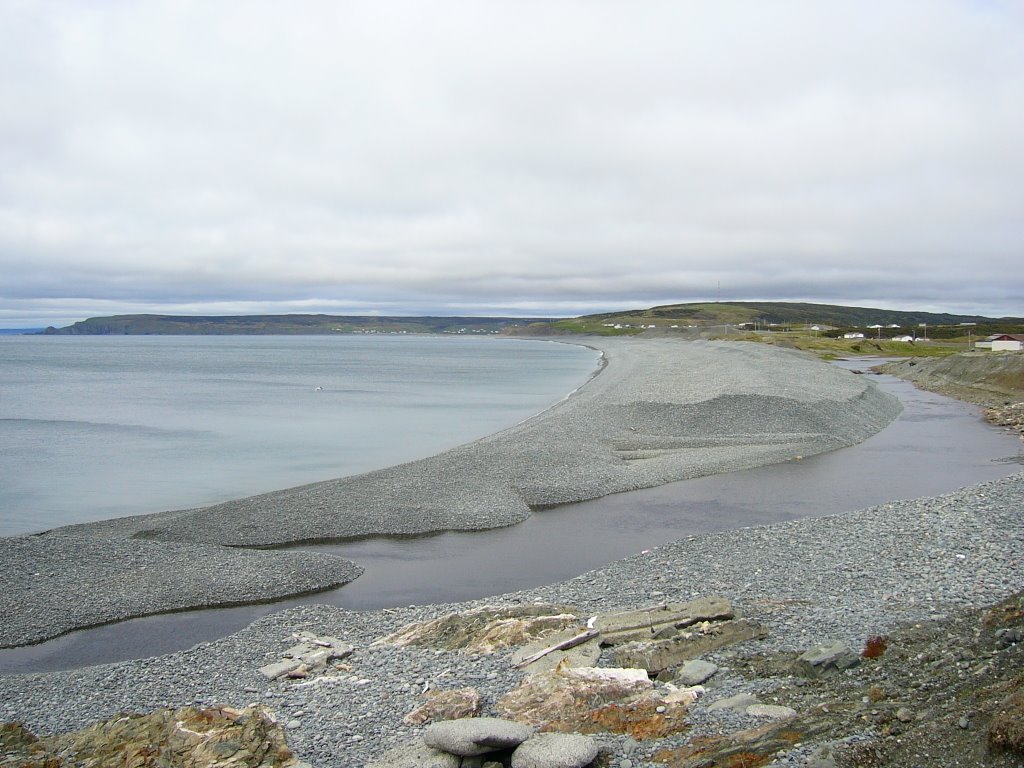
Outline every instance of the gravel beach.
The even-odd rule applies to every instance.
[[[730,599],[738,615],[761,623],[767,636],[703,655],[719,669],[687,712],[684,732],[648,739],[602,732],[593,735],[602,748],[601,765],[622,768],[662,765],[667,754],[741,733],[763,733],[767,727],[756,709],[720,708],[735,696],[749,696],[772,708],[788,704],[801,712],[789,729],[800,738],[771,754],[770,764],[780,766],[914,765],[1015,766],[1015,756],[969,753],[977,739],[974,720],[983,714],[951,695],[957,679],[975,691],[993,668],[1019,669],[1021,643],[1001,651],[970,646],[979,636],[977,609],[1024,590],[1024,473],[947,494],[890,503],[859,511],[691,537],[626,558],[559,584],[470,602],[359,612],[328,606],[305,606],[272,613],[230,636],[170,655],[68,671],[0,677],[0,721],[20,721],[39,734],[70,731],[122,712],[149,712],[163,707],[262,704],[286,727],[288,743],[302,760],[316,768],[364,767],[392,748],[413,743],[424,730],[402,719],[423,702],[422,691],[475,688],[483,698],[483,715],[495,714],[495,703],[524,679],[507,650],[481,656],[422,647],[397,647],[373,642],[407,624],[488,606],[561,605],[584,617],[608,611],[680,602],[714,595]],[[558,414],[588,396],[593,419],[614,426],[608,444],[632,457],[619,462],[647,483],[680,472],[719,471],[729,462],[780,460],[878,429],[899,407],[876,397],[867,381],[795,355],[746,346],[686,345],[657,346],[672,363],[616,384],[616,360],[650,361],[647,343],[635,346],[608,344],[609,366],[601,376],[561,406],[481,444],[500,443],[509,436],[538,441],[538,422],[560,435]],[[83,546],[101,560],[108,545],[141,568],[161,550],[173,574],[175,559],[215,552],[242,558],[264,556],[262,567],[313,569],[313,580],[333,577],[310,563],[278,560],[298,553],[240,551],[202,542],[216,537],[220,522],[201,531],[200,542],[128,539],[131,532],[162,530],[196,515],[186,512],[102,524],[8,542],[8,562],[57,591],[59,569],[75,567],[67,552]],[[807,682],[778,669],[784,660],[815,646],[837,642],[857,651],[876,635],[893,638],[887,667],[862,665],[838,677]],[[339,638],[355,649],[329,676],[270,681],[258,671],[293,645],[299,631]],[[670,408],[654,395],[659,375],[673,381],[683,370],[710,394],[704,401],[675,400]],[[131,589],[109,581],[82,586],[67,603],[86,600],[90,590],[113,606],[122,600],[108,596]],[[690,443],[665,434],[661,418],[641,415],[685,411]],[[244,561],[210,560],[212,569],[255,575]],[[262,508],[273,496],[239,501],[234,509]],[[842,747],[865,750],[837,763],[830,755]],[[158,586],[141,579],[140,599],[152,599]],[[549,485],[552,474],[538,470],[538,488]],[[327,495],[345,482],[338,481],[316,490]],[[932,724],[949,721],[948,730],[928,730]],[[636,452],[651,452],[647,469]],[[828,433],[833,418],[842,437]],[[613,665],[607,649],[598,663]],[[702,418],[700,402],[715,418]],[[587,421],[583,411],[568,423]],[[786,431],[780,443],[767,437]],[[729,382],[741,370],[748,378]],[[303,488],[281,494],[295,498]]]
[[[540,508],[711,474],[774,463],[855,444],[884,427],[900,412],[899,403],[867,380],[800,353],[757,344],[639,339],[594,339],[606,358],[602,372],[566,400],[518,426],[433,457],[370,473],[280,491],[195,510],[175,511],[74,526],[35,536],[0,539],[0,583],[6,596],[0,614],[0,647],[36,642],[74,629],[152,613],[275,598],[332,587],[358,576],[358,567],[323,554],[254,551],[250,548],[391,534],[412,535],[449,530],[475,530],[516,524]]]
[[[517,604],[541,601],[574,605],[580,614],[716,595],[731,598],[740,613],[763,622],[769,636],[707,657],[722,668],[689,713],[690,731],[683,735],[637,742],[626,736],[597,735],[613,766],[643,766],[656,750],[677,746],[696,736],[720,734],[757,725],[757,719],[745,713],[713,711],[712,703],[743,692],[770,700],[772,681],[738,674],[744,655],[801,651],[826,641],[841,641],[858,650],[868,636],[891,633],[902,622],[937,622],[949,613],[992,602],[1023,588],[1024,532],[1020,511],[1024,492],[1024,473],[938,497],[896,502],[853,513],[695,537],[640,554],[551,587],[469,603],[359,613],[323,606],[291,609],[265,617],[232,636],[168,656],[65,672],[0,677],[0,719],[22,721],[39,733],[73,729],[120,712],[189,704],[266,705],[288,727],[288,739],[300,758],[319,768],[365,765],[388,748],[411,741],[422,728],[402,723],[402,717],[423,702],[417,696],[428,686],[445,689],[473,686],[483,694],[486,711],[523,677],[504,652],[484,657],[424,649],[371,645],[372,641],[410,622],[488,604]],[[291,633],[303,630],[341,638],[355,646],[347,672],[317,681],[268,681],[256,671],[294,642]],[[808,742],[777,758],[779,765],[806,765],[815,745]]]

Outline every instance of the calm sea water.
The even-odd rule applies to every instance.
[[[547,342],[475,337],[383,336],[291,337],[196,336],[48,337],[13,336],[0,339],[0,535],[24,534],[70,523],[203,505],[285,487],[362,472],[430,455],[508,427],[550,406],[584,383],[596,369],[598,352],[577,346]]]

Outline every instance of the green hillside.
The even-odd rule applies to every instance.
[[[1020,332],[1024,327],[1024,318],[992,318],[976,315],[965,315],[806,303],[776,302],[721,302],[716,303],[689,303],[591,315],[551,322],[547,326],[550,331],[566,333],[631,334],[653,329],[683,332],[687,330],[746,325],[753,329],[799,329],[814,326],[838,329],[866,328],[873,325],[892,326],[908,329],[927,324],[930,337],[965,335],[967,327],[973,327],[975,336],[998,332]]]
[[[786,325],[801,324],[813,324],[849,327],[864,327],[875,324],[896,324],[907,327],[923,323],[938,325],[991,322],[994,318],[972,315],[962,315],[808,303],[770,302],[722,302],[718,303],[696,303],[660,306],[637,312],[622,313],[635,318],[651,321],[666,320],[688,321],[696,325],[753,323]],[[615,314],[591,316],[601,318],[615,317]],[[1021,322],[1021,318],[1001,318],[1005,320]]]

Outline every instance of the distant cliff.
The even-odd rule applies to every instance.
[[[471,317],[401,317],[310,315],[289,314],[283,315],[209,316],[143,315],[124,315],[90,318],[62,328],[49,327],[42,333],[50,335],[313,335],[365,333],[378,334],[422,333],[437,334],[495,334],[513,328],[551,320],[543,318]]]

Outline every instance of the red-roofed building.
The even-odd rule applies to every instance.
[[[993,351],[1020,351],[1024,350],[1024,334],[995,334],[988,337],[983,342],[978,342],[976,346],[983,349],[990,349]]]

